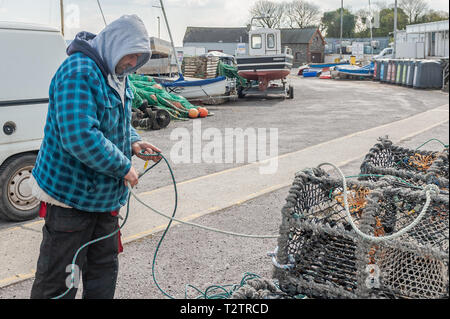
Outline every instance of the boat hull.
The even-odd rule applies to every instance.
[[[237,62],[238,74],[244,78],[251,81],[258,81],[261,91],[266,90],[270,81],[285,79],[290,73],[292,68],[293,56],[286,54],[279,54],[281,55],[259,56],[239,56],[236,58]]]
[[[266,70],[244,71],[239,71],[238,74],[248,80],[260,81],[261,79],[265,79],[268,81],[276,80],[285,78],[290,74],[290,70],[282,69],[278,69],[280,70],[270,70],[264,71]]]
[[[315,63],[309,64],[309,68],[318,69],[328,68],[333,67],[345,65],[349,65],[351,63],[345,62],[340,62],[338,63]]]
[[[219,78],[205,80],[199,79],[189,79],[187,78],[183,81],[174,81],[170,82],[168,81],[160,83],[165,87],[167,92],[179,95],[189,100],[200,99],[217,96],[224,96],[227,91],[227,81],[225,77],[217,77]]]
[[[354,65],[344,66],[340,66],[336,67],[336,71],[340,74],[355,76],[369,77],[373,77],[374,71],[374,64],[372,63],[362,67],[352,66]]]

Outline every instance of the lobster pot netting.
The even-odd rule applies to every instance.
[[[361,166],[361,174],[384,175],[389,175],[398,177],[416,186],[423,186],[427,184],[436,184],[440,189],[448,191],[449,183],[449,150],[447,146],[442,152],[435,152],[409,149],[393,145],[391,141],[385,138],[379,138],[380,142],[373,147],[366,156]],[[368,180],[375,181],[380,179],[377,177],[369,176],[367,177],[361,177],[361,180]],[[396,183],[400,186],[402,183]]]
[[[375,241],[364,238],[357,234],[348,221],[344,205],[342,180],[330,178],[321,168],[297,173],[282,211],[282,221],[278,243],[277,265],[274,269],[273,277],[278,280],[282,291],[292,296],[302,294],[312,298],[441,298],[448,297],[448,236],[449,227],[448,206],[448,196],[434,195],[426,214],[416,226],[399,237],[384,241]],[[377,238],[394,234],[411,224],[418,216],[426,202],[425,192],[407,188],[393,188],[391,180],[386,179],[379,182],[349,180],[347,187],[349,210],[355,225],[363,233]]]

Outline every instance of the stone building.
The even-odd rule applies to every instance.
[[[324,62],[325,48],[325,41],[319,29],[312,27],[314,28],[290,29],[281,29],[281,38],[282,46],[288,46],[292,51],[294,58],[294,68],[308,63],[320,63]]]

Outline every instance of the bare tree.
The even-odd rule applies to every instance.
[[[295,0],[285,4],[285,21],[288,26],[292,28],[302,28],[310,26],[315,26],[319,25],[320,21],[320,10],[318,6],[307,1],[303,0]]]
[[[260,0],[256,2],[250,10],[251,17],[263,17],[263,18],[255,20],[256,25],[263,27],[272,28],[276,28],[281,27],[282,22],[284,13],[284,4],[268,0]]]
[[[415,23],[419,22],[420,18],[428,11],[428,5],[425,0],[400,0],[399,5],[399,6],[405,13],[408,17],[408,20],[409,24]]]
[[[368,10],[364,9],[359,9],[355,14],[356,17],[355,30],[356,33],[361,33],[368,29],[368,19],[370,19],[370,13]]]

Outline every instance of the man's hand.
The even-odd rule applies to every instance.
[[[147,142],[141,141],[137,142],[132,145],[133,154],[145,161],[149,161],[150,160],[156,163],[157,162],[161,160],[163,158],[160,156],[150,156],[152,157],[140,155],[143,150],[145,154],[152,154],[161,153],[161,150],[151,144]]]
[[[127,188],[130,183],[132,188],[136,186],[138,183],[138,174],[134,167],[131,167],[129,171],[125,177],[124,178],[124,183]]]

